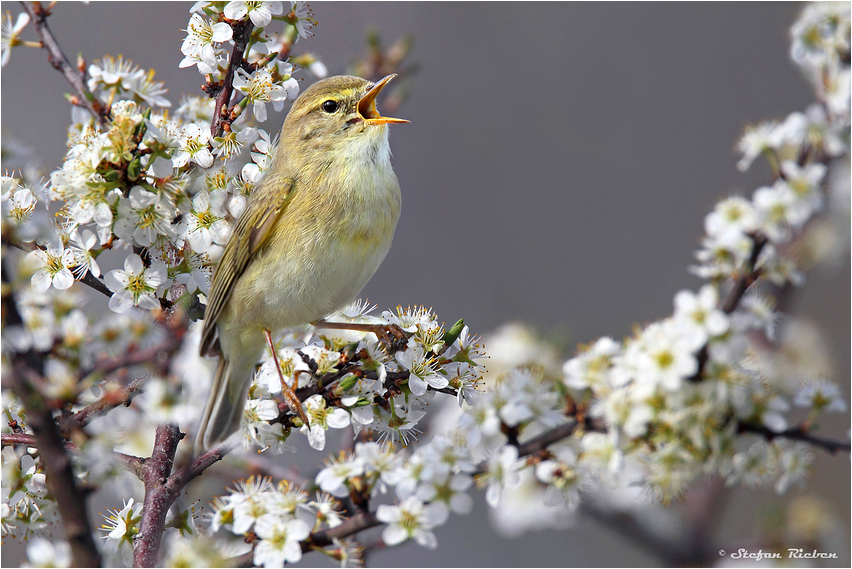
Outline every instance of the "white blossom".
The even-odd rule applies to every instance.
[[[165,263],[153,261],[150,267],[145,267],[140,257],[134,253],[125,258],[124,269],[111,270],[105,277],[104,282],[113,293],[109,303],[110,309],[121,314],[134,306],[147,309],[156,309],[160,307],[160,303],[157,297],[157,289],[167,281],[167,271]]]
[[[280,15],[283,11],[282,2],[278,1],[235,0],[229,2],[225,5],[224,12],[226,18],[233,20],[242,20],[247,14],[255,27],[266,27],[271,21],[273,15]]]
[[[437,548],[437,539],[432,531],[434,527],[441,524],[443,515],[439,508],[431,504],[425,505],[418,498],[411,496],[395,507],[385,504],[379,505],[376,512],[377,519],[387,525],[382,533],[382,540],[389,546],[397,545],[410,538],[414,538],[419,545],[432,549]]]

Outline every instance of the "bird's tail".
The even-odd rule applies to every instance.
[[[253,366],[245,369],[226,358],[221,354],[203,416],[197,432],[195,444],[195,452],[200,453],[222,442],[239,429],[251,381]]]

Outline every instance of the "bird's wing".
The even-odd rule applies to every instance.
[[[251,196],[245,210],[237,221],[232,234],[226,245],[213,277],[204,319],[200,348],[201,355],[217,355],[219,350],[216,331],[216,323],[225,305],[232,294],[237,281],[269,236],[270,230],[292,200],[294,192],[295,181],[291,178],[266,180],[256,191],[256,195]]]

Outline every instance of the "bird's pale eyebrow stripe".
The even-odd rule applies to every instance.
[[[337,91],[329,91],[327,95],[335,95],[339,96],[344,99],[356,93],[358,90],[350,88],[349,89]]]

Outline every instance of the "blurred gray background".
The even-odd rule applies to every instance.
[[[313,3],[316,37],[296,43],[293,53],[314,52],[336,75],[364,51],[364,29],[375,25],[386,44],[410,32],[417,38],[411,59],[421,64],[410,97],[397,114],[412,121],[392,128],[391,142],[405,201],[392,252],[362,294],[381,308],[413,304],[432,305],[441,320],[451,322],[463,316],[474,332],[484,333],[507,321],[522,320],[571,347],[605,334],[618,338],[629,334],[634,323],[645,323],[671,314],[673,295],[681,288],[697,289],[702,282],[687,271],[703,231],[702,219],[719,199],[735,192],[747,195],[770,178],[760,161],[746,175],[736,171],[734,146],[745,125],[804,109],[814,99],[810,88],[789,59],[788,29],[801,6],[794,3]],[[439,550],[429,551],[414,545],[374,553],[371,566],[625,566],[658,564],[660,558],[595,522],[583,520],[567,531],[543,531],[512,540],[496,536],[488,526],[485,503],[480,494],[473,515],[454,518],[438,530]],[[177,69],[190,3],[59,3],[49,22],[69,58],[81,53],[89,62],[106,54],[121,54],[143,68],[155,68],[175,105],[181,93],[198,93],[204,78],[193,69]],[[38,149],[49,171],[61,165],[70,110],[62,95],[70,89],[38,49],[16,48],[2,74],[2,129]],[[850,278],[848,261],[843,267],[809,273],[807,286],[795,294],[791,312],[821,325],[836,375],[848,399],[850,366]],[[720,544],[735,543],[755,534],[760,519],[801,492],[782,498],[764,489],[729,491],[716,538]],[[839,517],[849,535],[850,458],[817,451],[816,472],[806,492],[826,502],[826,513]],[[843,439],[849,427],[846,415],[822,422],[825,433]],[[266,122],[268,131],[280,127],[284,113]],[[1,8],[17,14],[21,6],[4,1]],[[304,564],[328,564],[311,555]]]

